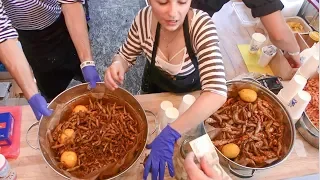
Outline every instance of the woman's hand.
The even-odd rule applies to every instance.
[[[195,164],[194,159],[195,156],[193,152],[190,152],[187,156],[184,162],[184,166],[190,180],[199,180],[197,179],[206,180],[220,180],[222,179],[209,165],[203,157],[200,160],[200,168]]]
[[[299,68],[301,65],[300,57],[299,53],[298,55],[290,55],[286,52],[284,55],[284,56],[288,61],[291,67],[294,68]]]
[[[28,100],[28,101],[38,121],[39,120],[40,120],[42,116],[50,116],[52,114],[52,110],[49,110],[47,107],[47,103],[43,96],[42,96],[38,93],[34,95]]]
[[[121,84],[122,86],[123,83],[125,71],[125,69],[121,61],[114,61],[106,70],[104,80],[105,84],[107,88],[113,91],[113,90],[117,89],[119,84]]]

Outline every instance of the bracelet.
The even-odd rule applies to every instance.
[[[81,63],[80,68],[82,69],[87,66],[95,66],[95,62],[93,61],[85,61]]]
[[[122,60],[124,60],[127,64],[127,65],[129,69],[132,65],[132,64],[125,60],[124,59],[120,54],[115,54],[113,58],[113,60],[115,56],[118,56],[122,58]],[[113,63],[112,64],[116,62],[122,63],[121,60],[115,60],[111,62]]]
[[[294,56],[299,55],[301,53],[298,51],[296,52],[292,52],[294,53],[288,52],[289,55]]]
[[[118,60],[114,61],[113,60],[112,64],[120,63],[120,64],[122,63]]]

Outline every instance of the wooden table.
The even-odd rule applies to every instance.
[[[28,106],[22,106],[21,145],[21,153],[17,160],[10,160],[10,165],[14,168],[18,175],[18,179],[27,180],[41,180],[45,178],[47,180],[56,180],[63,179],[56,174],[45,162],[42,157],[40,151],[31,149],[27,144],[25,138],[28,127],[33,124],[36,120],[30,107]],[[257,171],[254,176],[254,179],[281,179],[301,176],[319,173],[318,165],[319,161],[319,151],[311,146],[297,133],[296,145],[288,159],[276,167],[268,170],[261,171]],[[166,93],[161,94],[141,95],[135,96],[144,108],[156,112],[162,100],[170,100],[177,108],[183,97],[177,95]],[[146,151],[132,168],[118,179],[121,180],[127,179],[138,180],[142,179],[143,166],[140,164],[143,160],[145,156]],[[37,128],[29,133],[29,138],[33,144],[36,144],[37,134]],[[149,124],[153,124],[152,118],[150,118]],[[168,175],[165,179],[172,179]],[[196,97],[199,93],[195,93]],[[232,177],[236,179],[233,175]]]
[[[220,47],[222,52],[227,78],[229,80],[242,73],[247,73],[247,69],[241,57],[241,55],[237,47],[237,44],[249,43],[250,39],[250,35],[254,32],[254,28],[245,28],[241,26],[239,21],[233,10],[232,11],[231,3],[227,3],[219,12],[214,15],[213,20],[217,27],[220,40]],[[22,106],[21,151],[19,158],[16,160],[10,160],[10,164],[14,168],[18,175],[18,179],[27,180],[44,180],[57,180],[62,179],[46,164],[38,150],[34,150],[29,147],[28,146],[25,138],[28,127],[36,121],[32,111],[29,106]],[[319,151],[311,146],[297,134],[296,145],[288,159],[276,167],[268,170],[260,171],[256,172],[253,179],[281,179],[301,176],[319,173],[318,165],[319,161]],[[142,95],[136,96],[138,100],[146,110],[147,109],[156,112],[162,100],[171,100],[177,108],[181,100],[181,97],[173,94],[162,93],[164,94]],[[144,154],[133,167],[119,179],[127,179],[138,180],[142,179],[143,166],[139,163],[143,162]],[[36,145],[37,132],[36,129],[30,133],[29,139]],[[166,179],[173,179],[167,176],[166,176]],[[236,179],[233,175],[232,177]]]

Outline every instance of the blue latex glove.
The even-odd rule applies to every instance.
[[[147,145],[147,149],[151,149],[151,153],[150,153],[145,165],[144,174],[143,178],[146,180],[148,175],[151,169],[152,175],[152,180],[157,180],[158,174],[159,176],[159,180],[163,180],[164,179],[165,167],[167,162],[170,176],[173,177],[174,175],[174,168],[172,159],[174,150],[174,144],[181,136],[179,133],[168,125],[167,125],[155,139],[151,144]]]
[[[28,101],[38,121],[39,120],[40,120],[42,116],[50,116],[52,114],[52,110],[49,110],[47,107],[47,103],[43,96],[42,97],[39,93],[34,95],[33,95]]]
[[[97,82],[101,82],[101,80],[95,67],[96,66],[86,66],[82,68],[82,72],[85,80],[87,83],[88,81],[91,88],[95,88]]]

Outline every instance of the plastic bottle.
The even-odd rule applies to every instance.
[[[8,162],[5,157],[1,154],[0,155],[0,180],[15,180],[17,179],[17,175],[16,174],[11,168]]]

